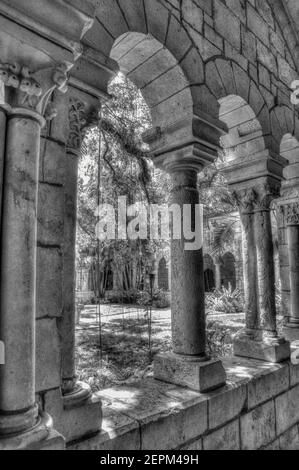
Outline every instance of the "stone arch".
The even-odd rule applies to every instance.
[[[294,110],[284,105],[280,105],[275,107],[271,110],[270,117],[271,134],[275,148],[280,155],[286,157],[285,155],[282,155],[282,151],[281,144],[285,142],[285,135],[291,135],[295,138],[299,139],[299,120]]]
[[[222,259],[221,274],[221,281],[222,285],[226,288],[229,288],[230,285],[234,291],[236,288],[236,261],[234,255],[230,252],[228,252],[223,255]]]
[[[166,261],[165,257],[162,257],[159,262],[158,265],[158,288],[167,291],[169,290],[169,268]]]
[[[97,6],[93,27],[83,36],[84,53],[74,70],[80,70],[85,60],[100,63],[104,71],[99,79],[102,91],[106,94],[109,81],[119,67],[140,89],[152,113],[153,129],[145,135],[145,141],[150,143],[153,153],[158,148],[161,154],[166,147],[167,151],[185,144],[201,144],[209,138],[209,148],[216,156],[219,145],[219,138],[226,128],[218,119],[219,104],[205,83],[203,59],[189,32],[180,22],[180,18],[157,0],[120,0],[102,0]]]
[[[221,142],[226,163],[230,163],[238,159],[243,159],[251,155],[266,152],[266,147],[264,133],[262,126],[253,109],[240,95],[228,95],[219,99],[220,106],[219,117],[226,125],[228,129],[228,133],[221,138]]]
[[[204,274],[205,292],[210,292],[214,290],[216,286],[215,275],[215,266],[212,258],[209,254],[205,254],[204,259]]]
[[[299,140],[295,136],[290,133],[286,133],[282,138],[280,144],[280,155],[288,161],[288,166],[284,170],[284,176],[286,181],[289,182],[293,179],[299,177]]]

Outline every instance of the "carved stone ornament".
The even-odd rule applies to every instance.
[[[76,98],[71,97],[69,101],[69,135],[67,144],[67,148],[74,151],[80,151],[81,147],[87,131],[92,125],[96,125],[98,121],[99,111],[98,109],[94,109],[88,113],[85,103]]]
[[[277,185],[266,182],[266,183],[259,185],[253,189],[256,195],[256,197],[254,203],[254,207],[255,211],[265,211],[270,210],[270,205],[272,201],[280,196],[280,187]]]
[[[253,209],[253,205],[255,202],[257,196],[255,192],[252,188],[248,188],[250,189],[237,190],[232,193],[232,195],[236,202],[239,208],[239,209],[242,213],[251,212]]]
[[[295,202],[287,205],[286,208],[286,220],[288,225],[299,225],[299,202]]]
[[[42,115],[46,112],[49,99],[54,90],[57,89],[63,92],[67,92],[67,74],[68,68],[65,64],[61,64],[55,67],[51,67],[32,73],[28,67],[15,64],[4,64],[0,62],[0,81],[8,91],[1,98],[4,104],[17,107],[22,107],[33,110]],[[47,115],[45,117],[49,119],[50,116],[54,117],[55,113],[52,105],[51,112],[47,111]]]

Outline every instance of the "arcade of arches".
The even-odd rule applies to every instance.
[[[285,0],[0,0],[0,84],[1,280],[0,342],[5,344],[5,364],[0,366],[0,449],[149,449],[220,449],[299,448],[299,368],[290,361],[291,351],[299,337],[299,109],[291,101],[291,86],[299,73],[298,1]],[[78,156],[85,130],[96,119],[101,101],[109,99],[107,85],[120,68],[139,88],[150,109],[153,126],[144,136],[156,165],[171,174],[173,185],[170,200],[178,205],[199,203],[196,174],[219,158],[219,165],[238,204],[244,233],[244,258],[246,329],[234,339],[234,357],[211,360],[206,353],[204,297],[204,264],[202,250],[184,251],[182,240],[173,240],[171,248],[172,336],[173,352],[154,357],[154,378],[135,385],[119,387],[92,395],[87,385],[77,382],[74,357],[75,319],[75,235]],[[277,334],[273,245],[270,215],[272,204],[277,204],[280,260],[285,322],[283,336]],[[233,276],[230,256],[225,283]]]

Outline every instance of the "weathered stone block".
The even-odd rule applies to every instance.
[[[238,18],[232,14],[228,8],[226,8],[224,4],[217,0],[214,5],[215,11],[215,26],[217,31],[229,42],[238,50],[240,50],[241,44],[240,22]]]
[[[286,431],[298,422],[299,422],[299,409],[298,405],[299,401],[299,386],[297,386],[285,393],[275,399],[276,416],[277,426],[277,431],[278,435],[279,435]]]
[[[36,349],[38,352],[36,355],[36,391],[38,392],[56,388],[60,386],[61,377],[60,376],[60,341],[55,320],[47,319],[41,319],[36,321]]]
[[[256,450],[272,442],[276,438],[275,429],[275,417],[274,400],[256,408],[240,418],[241,432],[241,450]]]
[[[256,60],[257,55],[256,50],[256,38],[253,33],[252,33],[247,29],[241,25],[242,50],[242,52],[245,57],[249,60],[253,62],[257,61]]]
[[[65,147],[63,144],[47,139],[41,139],[40,164],[40,168],[39,181],[52,184],[58,184],[62,185],[64,183],[65,173]]]
[[[276,75],[277,75],[277,70],[276,59],[272,52],[261,42],[258,39],[257,44],[257,54],[258,58],[263,65]]]
[[[299,430],[298,423],[297,425],[293,427],[289,430],[284,433],[279,439],[279,449],[282,450],[299,450]]]
[[[203,438],[203,450],[240,450],[240,442],[239,419],[233,422],[208,435]]]
[[[242,411],[246,405],[247,393],[246,384],[237,383],[237,384],[231,383],[220,389],[207,395],[209,398],[208,403],[209,425],[209,430],[216,428],[236,418]]]
[[[76,443],[70,444],[68,447],[69,450],[97,450],[106,451],[139,450],[141,446],[140,435],[140,430],[139,423],[135,420],[119,412],[113,411],[113,405],[106,401],[103,401],[103,416],[102,429],[100,433],[93,437],[88,439],[82,440]]]
[[[207,429],[207,400],[197,393],[183,388],[174,386],[151,380],[147,380],[135,385],[123,387],[115,387],[114,389],[101,391],[96,395],[103,399],[110,402],[115,412],[124,413],[133,419],[138,421],[140,425],[141,439],[141,443],[142,449],[148,450],[155,449],[163,450],[172,449],[183,446],[185,442],[194,440],[203,434]]]
[[[183,0],[182,9],[183,20],[189,25],[195,29],[199,32],[202,32],[203,26],[203,12],[200,8],[196,8],[193,1],[191,0]]]
[[[268,370],[261,372],[248,383],[248,408],[251,409],[264,402],[276,396],[285,391],[289,388],[289,367],[287,363],[283,365],[277,365],[273,366],[273,371],[272,373]]]
[[[63,187],[40,183],[39,185],[38,204],[38,242],[44,245],[57,246],[62,244],[63,240],[64,214],[64,191]]]
[[[203,450],[203,446],[202,439],[201,439],[182,447],[178,450],[193,451],[199,451]]]
[[[248,27],[265,45],[269,46],[269,29],[267,24],[261,17],[257,11],[249,5],[248,4],[247,13],[247,21]]]
[[[159,355],[156,355],[154,362],[154,375],[156,379],[161,380],[165,382],[187,387],[193,390],[203,392],[215,389],[225,384],[226,380],[225,372],[222,364],[220,360],[213,360],[204,362],[200,362],[195,359],[190,359],[172,354],[163,354]]]
[[[57,249],[50,249],[38,247],[37,254],[37,301],[36,314],[37,318],[46,317],[57,317],[61,316],[62,310],[62,253]]]
[[[81,406],[65,409],[63,400],[60,389],[53,389],[45,393],[44,398],[44,410],[51,415],[53,419],[55,429],[64,436],[67,442],[78,440],[96,433],[101,430],[102,418],[101,402],[99,398],[93,396],[84,402]]]
[[[237,356],[246,357],[260,360],[273,363],[278,363],[282,362],[286,360],[290,357],[290,343],[287,341],[281,339],[281,342],[275,343],[271,343],[259,341],[254,341],[250,339],[245,338],[241,336],[237,336],[234,341],[234,355]]]

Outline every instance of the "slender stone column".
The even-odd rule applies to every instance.
[[[257,181],[252,188],[237,193],[237,199],[241,208],[241,217],[246,239],[244,266],[246,273],[247,286],[245,287],[246,305],[246,329],[234,339],[234,351],[235,355],[255,358],[272,362],[281,362],[290,356],[290,344],[283,338],[278,337],[276,325],[275,280],[274,258],[270,210],[270,205],[273,198],[278,194],[277,185],[264,182]]]
[[[65,180],[65,201],[64,224],[64,239],[63,262],[64,298],[63,314],[59,326],[59,330],[63,340],[61,346],[62,347],[61,354],[62,362],[61,366],[62,376],[62,388],[63,394],[73,393],[76,386],[75,357],[75,264],[76,256],[75,252],[76,246],[76,222],[77,200],[78,159],[78,154],[72,153],[69,150],[66,155],[65,164],[66,179]]]
[[[250,337],[256,337],[259,327],[259,315],[257,293],[257,279],[256,272],[257,268],[256,257],[256,250],[254,232],[254,226],[253,203],[255,196],[254,192],[250,189],[233,192],[238,204],[243,228],[244,239],[243,237],[244,275],[245,305],[245,317],[246,325],[245,334]]]
[[[256,193],[257,195],[254,207],[254,230],[256,250],[257,260],[258,299],[259,304],[260,326],[265,338],[277,338],[276,315],[275,292],[275,278],[274,255],[270,209],[271,202],[274,196],[273,191],[275,188],[266,185],[258,188]]]
[[[170,198],[171,212],[176,214],[178,209],[180,210],[179,221],[175,216],[171,244],[171,290],[172,336],[173,354],[156,355],[154,364],[155,378],[191,388],[200,391],[206,391],[224,385],[226,378],[224,369],[220,360],[211,361],[206,352],[206,331],[204,289],[204,272],[202,238],[202,221],[200,217],[199,195],[197,187],[197,171],[202,168],[195,163],[187,165],[181,164],[176,159],[176,164],[167,168],[172,178],[173,185]],[[184,149],[185,154],[192,160],[192,147]],[[195,237],[191,242],[185,228],[195,233]],[[181,227],[181,233],[178,238],[176,232],[179,224]]]
[[[6,360],[5,365],[0,367],[0,447],[2,437],[9,434],[22,432],[34,427],[38,421],[38,408],[35,402],[35,292],[36,270],[37,232],[37,193],[38,167],[40,144],[40,130],[45,120],[35,111],[22,108],[15,108],[8,115],[4,179],[2,234],[1,281],[1,308],[0,325],[1,339],[4,343]]]
[[[6,131],[6,119],[7,109],[6,109],[2,106],[0,106],[0,208],[2,207],[3,182],[3,173],[4,161],[5,151]],[[0,209],[0,227],[1,229],[1,222],[2,212]]]
[[[59,330],[62,340],[61,346],[62,346],[61,356],[62,392],[64,396],[65,405],[70,406],[77,405],[83,403],[90,398],[91,394],[90,388],[83,384],[77,382],[75,366],[75,303],[76,247],[77,198],[78,176],[78,166],[81,149],[86,130],[87,120],[87,112],[85,103],[75,97],[69,97],[69,139],[68,137],[65,165],[65,175],[64,234],[63,267],[64,299],[64,305],[62,317],[59,323]]]
[[[173,349],[176,354],[188,356],[206,357],[205,350],[206,337],[205,328],[204,280],[203,267],[203,254],[202,245],[200,249],[192,250],[186,250],[186,244],[188,241],[183,234],[180,240],[172,239],[171,244],[172,272],[172,331]],[[191,226],[195,229],[195,217],[196,205],[199,205],[199,196],[197,188],[197,171],[179,171],[172,173],[173,188],[171,194],[171,204],[177,204],[180,208],[183,217],[184,205],[190,205],[192,210],[191,221]]]
[[[299,202],[293,201],[286,205],[285,208],[287,227],[287,234],[290,269],[290,301],[291,312],[284,329],[285,336],[292,341],[295,340],[299,340]]]

